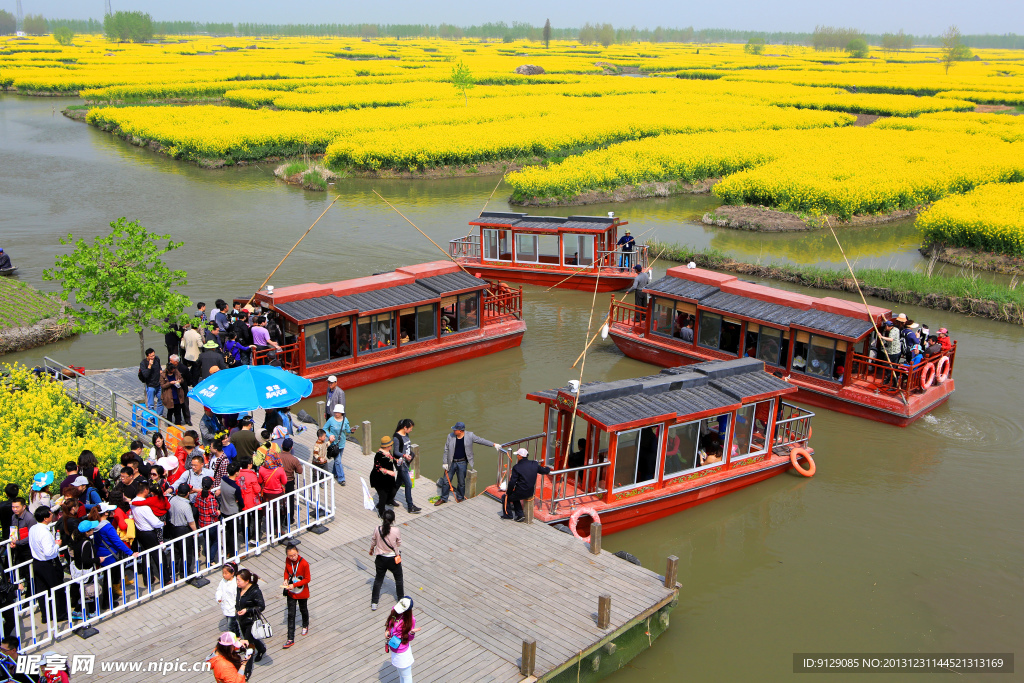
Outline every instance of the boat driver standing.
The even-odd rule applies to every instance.
[[[638,264],[632,267],[636,274],[632,283],[627,292],[634,292],[634,304],[641,309],[646,309],[648,301],[646,287],[650,285],[651,281],[651,275],[649,271],[645,271],[641,265]],[[637,315],[637,320],[641,320],[643,314],[638,312]]]
[[[517,522],[526,522],[521,501],[534,497],[537,474],[550,474],[552,469],[528,458],[528,451],[523,447],[514,452],[518,459],[509,476],[507,491],[502,498],[502,519],[513,519]]]

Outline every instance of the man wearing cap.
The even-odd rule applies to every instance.
[[[11,269],[13,266],[10,258],[8,254],[4,252],[4,248],[0,248],[0,270],[4,270]]]
[[[501,519],[513,519],[517,522],[524,522],[525,518],[521,501],[533,497],[538,474],[548,475],[552,469],[528,458],[529,453],[525,448],[521,448],[514,452],[518,459],[510,473],[506,492],[502,500]]]
[[[333,472],[339,485],[345,486],[345,475],[342,463],[342,457],[347,439],[351,432],[350,424],[345,415],[345,406],[340,403],[334,405],[332,409],[333,413],[330,419],[325,423],[324,428],[329,443],[327,453],[329,460],[333,457],[333,461],[328,463],[328,470]]]
[[[260,444],[253,430],[254,426],[252,418],[247,416],[240,421],[240,429],[230,436],[230,442],[236,449],[236,457],[251,460],[253,455],[260,446]]]
[[[617,242],[620,252],[620,256],[619,265],[620,269],[627,269],[631,267],[632,259],[635,248],[635,240],[632,236],[630,230],[626,229],[624,234]]]
[[[340,405],[344,406],[345,402],[345,392],[338,386],[336,376],[332,375],[327,378],[328,383],[327,388],[325,412],[325,419],[329,419],[334,413],[335,406]]]
[[[500,446],[471,432],[467,432],[465,423],[459,420],[452,428],[452,432],[447,436],[443,456],[443,468],[447,474],[442,479],[442,490],[441,497],[435,503],[435,507],[447,502],[452,485],[451,478],[456,477],[458,481],[455,491],[457,501],[462,502],[465,498],[465,482],[468,469],[475,469],[473,447],[474,443],[493,447],[500,452]]]
[[[199,372],[199,381],[206,379],[214,371],[213,368],[220,370],[224,369],[226,365],[225,359],[223,353],[219,350],[219,346],[216,341],[210,341],[204,342],[202,351],[197,360]]]
[[[645,271],[640,264],[636,264],[633,268],[635,275],[633,282],[627,292],[634,292],[634,304],[639,308],[646,309],[647,305],[647,298],[646,287],[651,283],[651,276],[649,271]]]

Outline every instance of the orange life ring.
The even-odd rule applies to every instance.
[[[924,390],[932,386],[936,378],[936,367],[933,362],[929,362],[923,367],[921,378],[921,385]]]
[[[793,467],[798,473],[806,477],[813,477],[816,471],[816,466],[809,451],[803,448],[795,448],[790,450],[790,460]],[[805,469],[799,465],[799,460],[801,457],[807,460],[809,467]]]
[[[936,378],[938,383],[942,383],[949,378],[950,372],[950,361],[948,356],[944,356],[939,359],[936,368]]]
[[[585,542],[590,542],[591,536],[582,537],[577,531],[577,525],[580,518],[585,514],[590,516],[594,523],[600,523],[600,518],[596,510],[588,506],[584,506],[575,510],[570,517],[569,522],[569,526],[570,530],[575,537]]]

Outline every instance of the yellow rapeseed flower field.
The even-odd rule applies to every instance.
[[[1024,256],[1024,182],[1005,184],[985,184],[965,194],[950,196],[936,202],[917,217],[916,224],[927,243],[934,242]]]

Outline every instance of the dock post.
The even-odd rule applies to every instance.
[[[520,670],[521,675],[528,677],[533,676],[535,668],[536,646],[536,639],[529,638],[522,641],[522,656]]]
[[[610,625],[611,596],[606,594],[599,596],[598,617],[597,627],[601,629],[608,629]]]
[[[602,534],[602,525],[598,523],[591,524],[590,543],[590,553],[597,555],[601,554]]]
[[[678,557],[673,555],[667,558],[667,562],[666,573],[664,579],[664,586],[667,588],[672,589],[676,588],[678,564]]]
[[[534,497],[531,497],[523,501],[524,507],[524,515],[526,524],[532,524],[534,520]]]
[[[470,498],[476,497],[477,493],[477,479],[478,475],[477,470],[473,469],[468,471],[467,493],[467,497]]]
[[[325,401],[318,401],[316,405],[317,405],[317,409],[316,422],[319,428],[323,428],[324,424],[324,414],[326,405]]]
[[[412,444],[411,447],[412,456],[413,456],[412,460],[409,464],[409,468],[413,479],[414,480],[420,476],[420,446],[417,444]]]
[[[363,455],[370,455],[375,452],[372,447],[371,440],[372,437],[371,422],[367,420],[362,422],[362,428],[363,432],[362,437]]]
[[[116,394],[111,391],[111,419],[115,421],[117,420],[116,398]],[[147,423],[143,419],[143,424]]]

